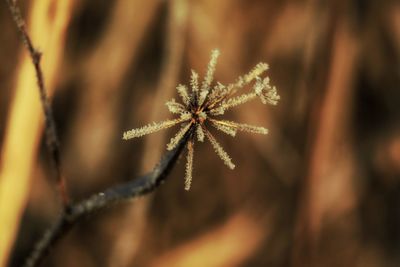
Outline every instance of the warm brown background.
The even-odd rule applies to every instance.
[[[170,117],[163,103],[176,95],[174,85],[188,82],[191,67],[204,75],[211,49],[218,47],[221,51],[215,79],[224,83],[231,82],[261,61],[271,64],[269,74],[281,97],[280,105],[273,107],[257,103],[244,105],[228,114],[228,118],[265,126],[271,131],[267,137],[243,133],[234,138],[221,134],[217,136],[237,165],[234,171],[227,169],[213,151],[209,143],[195,145],[194,177],[191,192],[184,191],[184,162],[183,157],[165,184],[148,196],[116,206],[92,216],[76,227],[54,249],[44,266],[361,266],[400,266],[400,5],[398,1],[248,0],[172,0],[68,1],[68,0],[19,1],[33,41],[44,54],[43,62],[61,143],[63,171],[71,198],[76,200],[150,170],[165,150],[165,144],[175,129],[127,142],[121,141],[122,131]],[[31,146],[13,147],[21,161],[29,172],[25,180],[20,176],[11,177],[17,186],[5,189],[15,193],[27,186],[27,198],[21,197],[21,205],[11,198],[6,203],[10,210],[17,210],[16,241],[7,243],[11,253],[9,266],[18,266],[32,247],[33,243],[55,219],[60,208],[49,157],[41,134],[43,118],[36,92],[23,107],[27,124],[33,114],[39,114],[38,128],[20,129],[20,140],[34,138]],[[0,5],[0,142],[2,169],[6,161],[5,145],[19,79],[31,80],[29,90],[37,90],[34,76],[25,77],[21,72],[22,65],[27,59],[6,6],[3,0]],[[33,16],[36,4],[45,6],[37,18]],[[39,40],[53,37],[55,41],[46,46]],[[35,26],[31,20],[41,20],[49,27]],[[64,19],[65,27],[55,27],[58,18]],[[10,230],[3,225],[0,229],[0,237]]]

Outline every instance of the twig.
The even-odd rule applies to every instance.
[[[54,245],[76,224],[83,218],[92,213],[124,200],[134,198],[145,194],[151,192],[159,186],[166,178],[175,164],[187,141],[192,132],[190,131],[174,150],[167,153],[151,173],[145,175],[126,183],[107,189],[106,191],[95,194],[84,200],[74,204],[70,204],[66,190],[64,180],[61,174],[61,168],[59,146],[52,110],[48,100],[44,82],[43,73],[40,65],[41,53],[35,49],[27,32],[19,9],[16,5],[16,0],[5,0],[8,6],[23,42],[28,50],[34,66],[43,110],[45,117],[46,144],[51,154],[52,160],[56,169],[56,178],[61,196],[64,205],[64,209],[58,219],[52,227],[48,229],[44,235],[39,241],[26,260],[24,266],[31,267],[39,266]]]
[[[27,259],[24,265],[26,267],[37,267],[44,259],[51,249],[71,228],[85,217],[91,214],[95,211],[101,210],[121,201],[134,198],[151,192],[164,182],[184,148],[192,132],[191,130],[174,150],[167,152],[151,173],[142,176],[126,183],[118,185],[108,189],[103,192],[97,193],[75,204],[68,206],[59,217],[55,224],[49,229],[39,241]]]
[[[62,175],[61,169],[60,154],[59,143],[52,111],[46,91],[43,74],[40,63],[42,53],[34,47],[32,42],[26,29],[25,24],[15,0],[5,0],[8,6],[23,43],[27,49],[32,60],[34,67],[39,90],[40,98],[45,118],[45,126],[46,144],[56,171],[56,181],[58,185],[58,189],[65,208],[68,205],[69,201],[68,195],[66,190],[65,181]]]

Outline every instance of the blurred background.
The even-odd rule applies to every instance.
[[[266,106],[256,101],[228,112],[227,118],[268,127],[268,136],[239,133],[235,138],[219,133],[215,135],[236,163],[234,172],[225,167],[208,143],[195,143],[194,177],[191,192],[184,191],[184,175],[185,157],[181,158],[167,182],[150,195],[114,206],[91,216],[75,227],[52,251],[42,266],[364,266],[400,266],[400,5],[399,1],[347,0],[332,1],[314,0],[176,0],[120,1],[27,0],[18,1],[34,44],[43,53],[42,65],[60,139],[62,168],[70,198],[75,201],[150,171],[165,151],[165,145],[176,129],[161,132],[139,139],[121,141],[122,131],[171,117],[164,103],[176,95],[175,86],[179,83],[188,84],[191,68],[204,75],[212,48],[221,50],[215,79],[228,84],[260,62],[270,63],[268,74],[282,98],[278,106]],[[0,266],[19,266],[32,248],[34,243],[57,217],[61,208],[52,166],[43,135],[43,116],[32,65],[20,40],[6,5],[2,0],[0,7]]]

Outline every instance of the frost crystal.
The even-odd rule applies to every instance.
[[[127,140],[132,138],[139,137],[171,127],[178,124],[182,124],[181,128],[167,145],[167,149],[171,150],[175,148],[186,134],[193,129],[196,133],[191,135],[187,145],[187,159],[185,175],[185,190],[189,190],[192,183],[192,179],[194,148],[194,140],[196,139],[200,142],[204,142],[205,136],[209,140],[216,153],[231,170],[236,167],[227,153],[207,129],[205,123],[207,120],[214,128],[234,137],[238,131],[242,131],[259,134],[267,134],[268,130],[263,127],[256,126],[224,120],[215,119],[215,116],[223,115],[229,109],[255,99],[259,97],[263,104],[267,104],[276,105],[280,99],[275,86],[271,86],[269,77],[261,78],[261,75],[269,69],[267,63],[259,63],[248,73],[238,78],[235,83],[224,85],[218,82],[212,87],[218,57],[220,52],[216,49],[211,52],[211,58],[204,79],[199,86],[199,75],[192,69],[190,80],[190,92],[188,87],[184,85],[178,85],[177,90],[183,102],[179,103],[172,99],[165,103],[169,111],[173,114],[178,114],[180,118],[146,125],[140,128],[130,130],[123,133],[123,139]],[[250,92],[236,95],[238,91],[255,80]]]

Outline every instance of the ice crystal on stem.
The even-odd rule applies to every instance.
[[[123,138],[125,140],[145,135],[180,124],[182,125],[180,129],[167,145],[168,150],[174,149],[179,142],[185,135],[189,131],[193,130],[187,145],[188,150],[185,177],[185,189],[189,191],[192,181],[194,146],[195,139],[200,142],[204,141],[205,137],[209,140],[216,153],[230,169],[234,169],[235,166],[229,156],[211,133],[206,129],[206,124],[211,124],[212,126],[228,135],[235,136],[238,131],[242,131],[260,134],[267,134],[268,130],[264,127],[256,126],[224,120],[217,119],[216,117],[222,115],[228,110],[234,107],[245,103],[259,97],[263,104],[267,104],[276,105],[280,98],[275,87],[270,85],[269,77],[262,78],[261,75],[269,69],[267,63],[259,63],[247,74],[238,78],[236,82],[231,84],[225,85],[219,82],[213,87],[214,74],[218,57],[220,52],[216,49],[211,52],[211,58],[203,82],[199,86],[199,76],[193,69],[191,73],[190,84],[190,89],[185,85],[177,85],[177,91],[183,103],[179,103],[172,99],[166,103],[169,111],[173,114],[178,114],[179,118],[146,125],[140,128],[130,130],[123,133]],[[250,92],[236,95],[237,91],[254,81]]]

